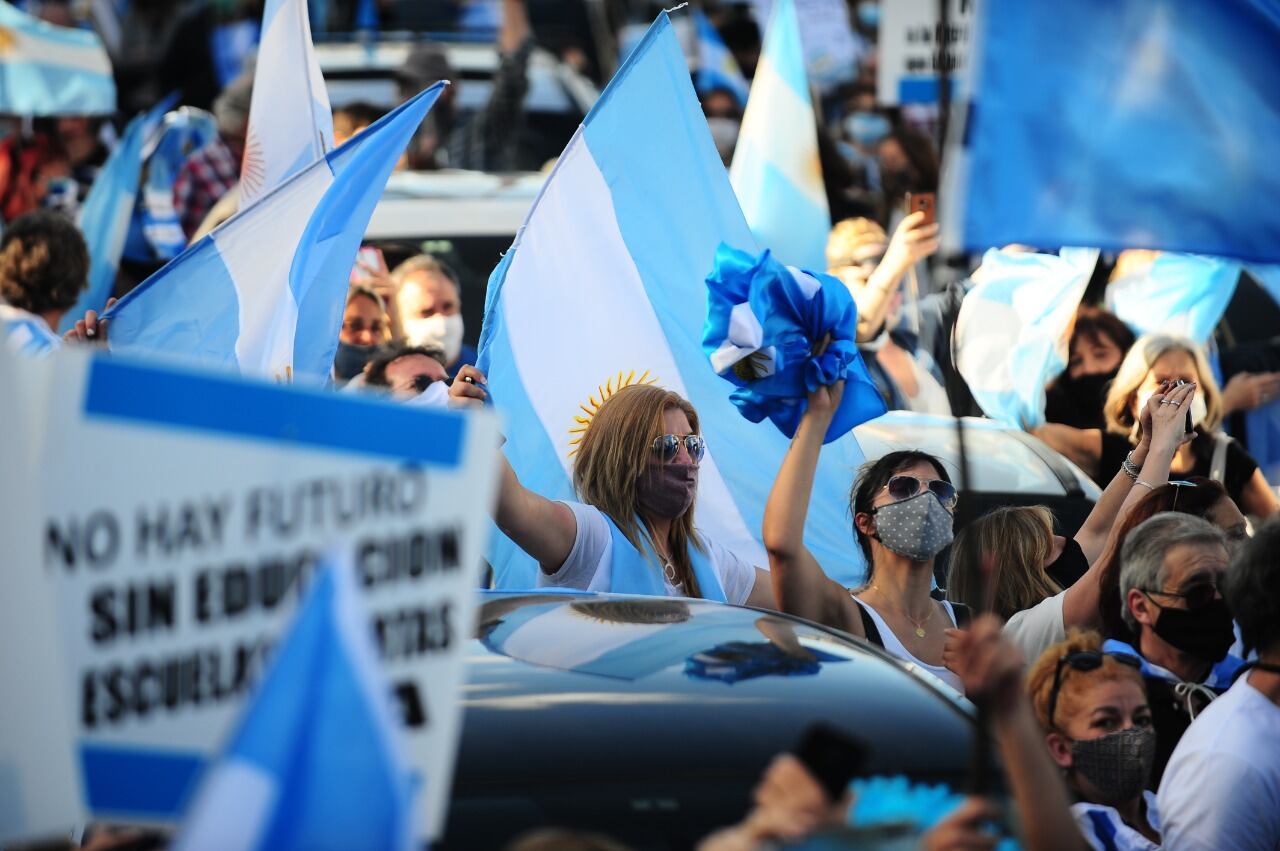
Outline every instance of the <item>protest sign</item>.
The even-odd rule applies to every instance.
[[[488,512],[495,487],[496,422],[483,412],[471,415],[139,364],[67,351],[56,362],[43,473],[47,485],[39,526],[42,568],[56,588],[65,655],[64,678],[72,696],[73,740],[87,808],[95,817],[166,823],[179,819],[205,765],[219,750],[322,554],[336,544],[353,563],[404,729],[407,760],[425,785],[418,818],[429,837],[441,831],[458,731],[462,649],[470,635]]]
[[[953,78],[964,69],[970,51],[974,0],[950,0],[946,56],[940,54],[943,33],[936,0],[894,0],[882,4],[879,28],[877,77],[877,101],[883,105],[937,102],[940,71],[944,67]]]

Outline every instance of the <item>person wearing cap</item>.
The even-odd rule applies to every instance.
[[[528,89],[527,67],[534,43],[524,0],[502,0],[502,23],[498,39],[501,63],[495,75],[488,103],[472,115],[460,117],[457,104],[457,90],[461,84],[441,46],[428,42],[420,43],[412,49],[396,75],[401,100],[405,101],[441,79],[453,82],[441,95],[408,148],[408,165],[413,169],[457,168],[488,171],[517,171],[518,144],[523,117],[523,102]]]
[[[186,236],[190,239],[199,229],[206,216],[218,201],[238,183],[247,136],[253,79],[252,74],[247,72],[234,79],[214,102],[213,107],[219,135],[204,146],[193,152],[180,169],[174,183],[174,208]]]

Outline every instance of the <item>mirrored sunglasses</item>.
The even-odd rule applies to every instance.
[[[952,508],[956,505],[957,497],[956,489],[951,483],[938,479],[926,481],[910,475],[895,475],[889,479],[885,487],[890,496],[895,502],[908,499],[921,493],[922,488],[926,488],[934,494],[945,507]]]
[[[684,435],[665,434],[654,439],[651,450],[665,463],[673,461],[679,453],[679,449],[682,443],[694,463],[700,462],[706,452],[706,442],[701,436],[692,434]]]

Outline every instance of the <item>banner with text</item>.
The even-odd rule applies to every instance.
[[[946,55],[941,50],[944,34],[937,0],[895,0],[882,3],[878,32],[877,101],[883,105],[937,103],[940,74],[944,68],[955,82],[967,61],[972,36],[973,0],[949,0]]]

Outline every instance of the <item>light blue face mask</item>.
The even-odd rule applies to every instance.
[[[872,30],[877,29],[880,18],[880,4],[875,0],[864,0],[857,6],[857,15],[859,22],[863,28]]]
[[[891,129],[889,120],[880,113],[868,111],[857,111],[848,116],[844,122],[844,128],[849,137],[856,143],[865,147],[873,145],[888,135]]]

